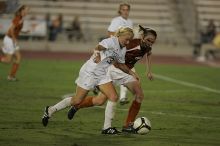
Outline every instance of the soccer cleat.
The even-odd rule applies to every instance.
[[[133,124],[130,124],[130,125],[126,127],[124,126],[123,125],[122,131],[123,133],[127,133],[136,134],[138,132],[133,128]]]
[[[15,82],[19,80],[15,77],[9,76],[8,75],[7,80],[10,81]]]
[[[50,117],[49,116],[48,110],[49,106],[46,106],[44,112],[44,114],[42,118],[42,122],[43,126],[45,126],[46,127],[48,123]]]
[[[124,105],[129,103],[129,102],[128,98],[122,98],[124,99],[120,99],[120,105]]]
[[[116,129],[116,127],[110,127],[106,129],[103,129],[101,133],[101,134],[105,134],[110,135],[120,134],[121,132]]]
[[[69,109],[68,114],[68,119],[71,120],[74,116],[75,114],[78,110],[76,107],[73,106]]]

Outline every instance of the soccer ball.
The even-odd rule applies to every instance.
[[[151,129],[151,124],[149,120],[145,117],[141,117],[137,118],[134,122],[133,127],[138,134],[147,134]]]

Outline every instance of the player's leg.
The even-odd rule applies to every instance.
[[[74,101],[71,103],[76,103],[74,105],[72,104],[74,107],[74,108],[78,110],[78,109],[88,107],[95,106],[99,106],[104,104],[109,97],[110,99],[111,100],[116,101],[117,99],[117,94],[114,87],[111,82],[110,82],[100,85],[99,86],[101,92],[97,97],[93,96],[88,96],[84,98],[84,99],[79,102],[80,101]]]
[[[123,86],[125,85],[120,85],[120,105],[128,104],[129,102],[127,95],[127,89],[128,91],[127,87]],[[135,72],[135,68],[131,68],[133,69],[131,70]]]
[[[47,126],[49,119],[54,113],[71,106],[72,101],[73,102],[76,103],[80,103],[83,99],[88,93],[89,91],[82,88],[78,86],[76,88],[76,93],[74,97],[69,97],[65,98],[56,104],[52,106],[49,106],[45,107],[44,116],[43,114],[42,120],[42,124],[45,126]]]
[[[96,106],[100,106],[104,104],[107,99],[107,98],[104,94],[100,92],[99,95],[95,96],[86,96],[86,98],[78,104],[74,106],[76,107],[75,108],[79,109],[87,107]]]
[[[126,119],[125,124],[122,131],[126,132],[130,132],[132,133],[134,132],[131,126],[132,126],[133,123],[136,117],[139,112],[141,105],[141,103],[144,97],[144,95],[141,87],[140,82],[136,81],[128,83],[126,85],[128,88],[133,94],[135,98],[132,103],[129,109],[128,114]]]
[[[79,86],[77,86],[76,91],[76,92],[75,96],[71,98],[71,107],[68,112],[67,116],[70,121],[74,116],[78,109],[77,107],[81,102],[85,101],[85,99],[89,91],[89,90],[83,88]],[[91,100],[90,98],[88,102],[90,103],[90,99]]]
[[[78,110],[79,108],[83,108],[90,107],[96,105],[100,105],[104,104],[107,99],[106,97],[107,97],[111,100],[115,101],[116,103],[117,99],[117,94],[113,85],[112,86],[112,82],[109,82],[105,83],[101,85],[99,85],[99,87],[100,91],[106,96],[101,96],[101,94],[99,98],[95,98],[94,96],[88,96],[83,99],[84,100],[77,101],[73,101],[74,100],[76,99],[72,98],[72,105],[72,106],[68,112],[68,119],[70,119],[70,121]]]
[[[123,105],[129,103],[129,101],[127,97],[127,89],[124,85],[120,85],[120,104]]]
[[[114,118],[116,105],[118,98],[117,93],[115,89],[113,84],[111,83],[109,83],[109,84],[101,86],[100,85],[100,90],[108,99],[108,100],[105,111],[105,119],[104,126],[102,132],[102,134],[117,134],[121,132],[119,131],[114,127],[113,128],[111,124],[113,119]]]
[[[0,62],[9,64],[12,60],[13,55],[9,54],[5,54],[4,56],[0,56]]]
[[[105,100],[109,99],[105,112],[105,123],[102,132],[102,134],[118,134],[119,132],[115,127],[111,127],[111,123],[114,116],[116,103],[118,97],[115,89],[112,83],[113,82],[108,82],[110,83],[106,83],[101,85],[99,85],[100,92],[101,91],[97,97],[92,96],[88,96],[81,102],[77,105],[75,105],[72,109],[73,113],[74,112],[73,116],[80,108],[90,107],[95,105],[100,106],[98,105],[102,105],[107,101]]]
[[[8,76],[8,80],[11,81],[17,81],[16,76],[17,71],[18,71],[21,60],[21,54],[19,50],[16,50],[14,54],[14,59],[15,57],[14,63],[13,61],[12,66]]]
[[[56,104],[52,106],[47,106],[45,109],[45,110],[44,114],[42,118],[42,122],[44,126],[47,126],[49,118],[56,112],[66,108],[70,106],[71,106],[72,103],[77,103],[81,102],[81,99],[82,101],[85,96],[86,96],[89,91],[82,88],[78,86],[76,88],[76,93],[74,97],[69,97],[65,98]]]
[[[108,100],[106,105],[105,112],[105,116],[103,128],[102,130],[102,134],[116,134],[121,133],[114,127],[112,127],[112,122],[114,118],[115,114],[116,107],[116,103],[109,100]]]
[[[54,105],[49,107],[48,110],[49,117],[50,117],[56,112],[66,108],[67,106],[68,108],[71,104],[71,98],[73,97],[68,97],[66,98],[65,98],[59,102]]]
[[[104,126],[102,132],[102,134],[116,134],[116,132],[119,133],[116,128],[112,127],[112,125],[111,124],[115,114],[116,103],[109,100],[108,100],[105,110],[105,117]],[[98,106],[103,105],[108,98],[107,97],[107,96],[100,92],[98,96],[94,97],[96,96],[87,96],[78,106],[77,104],[75,108],[78,110],[81,108],[93,106]]]
[[[73,97],[69,97],[65,98],[54,105],[52,106],[46,106],[44,112],[42,119],[42,123],[44,126],[48,126],[47,125],[49,121],[49,117],[50,119],[54,113],[63,109],[65,109],[65,108],[70,106],[71,104],[71,98]]]
[[[108,134],[108,132],[109,130],[115,128],[111,126],[113,125],[111,124],[115,114],[116,106],[116,102],[111,102],[113,101],[108,100],[106,105],[105,112],[104,126],[103,127],[102,134]],[[107,95],[106,97],[103,93],[99,93],[99,95],[95,98],[93,100],[93,104],[96,105],[100,105],[104,104],[107,99]]]

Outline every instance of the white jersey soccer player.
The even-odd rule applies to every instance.
[[[94,61],[95,57],[96,57],[95,54],[83,65],[80,71],[79,76],[76,81],[76,84],[85,89],[90,90],[94,88],[95,86],[103,84],[111,81],[111,80],[110,76],[107,75],[108,69],[109,66],[115,61],[119,62],[120,63],[125,63],[124,57],[125,57],[126,48],[125,47],[121,48],[118,42],[118,38],[116,37],[113,37],[102,40],[99,44],[105,48],[109,48],[104,51],[100,51],[101,60],[100,62],[96,64]]]
[[[53,115],[52,114],[72,105],[68,113],[68,118],[71,119],[73,118],[75,111],[74,107],[81,103],[86,102],[87,106],[95,106],[90,98],[88,100],[84,99],[87,95],[89,91],[93,89],[96,86],[98,86],[100,90],[107,98],[99,102],[104,102],[108,99],[113,102],[116,102],[118,98],[115,88],[112,84],[110,76],[107,74],[109,66],[114,63],[117,63],[119,68],[125,72],[132,75],[136,78],[138,78],[136,74],[128,68],[125,64],[125,55],[126,49],[125,47],[134,36],[132,28],[124,27],[118,30],[115,37],[108,38],[103,40],[99,44],[95,49],[93,56],[80,68],[79,76],[76,81],[77,86],[76,87],[76,93],[74,97],[68,97],[59,102],[53,106],[47,106],[45,109],[44,114],[42,118],[42,125],[47,126],[49,118]]]

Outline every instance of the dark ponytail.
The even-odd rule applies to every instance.
[[[138,24],[139,28],[139,31],[143,31],[144,36],[148,35],[150,33],[154,35],[155,37],[156,38],[157,38],[157,34],[156,31],[151,28],[144,28],[143,26],[139,25]]]

